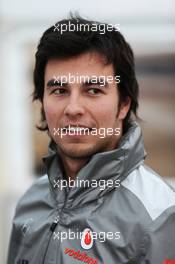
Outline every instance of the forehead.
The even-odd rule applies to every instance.
[[[71,73],[78,74],[95,75],[99,76],[100,75],[114,75],[113,69],[113,65],[111,64],[106,64],[106,60],[105,57],[100,54],[96,52],[88,52],[80,55],[69,58],[53,59],[49,60],[46,66],[45,73],[46,77],[50,77],[51,75],[58,74],[64,74]]]

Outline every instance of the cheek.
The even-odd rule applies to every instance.
[[[100,126],[103,127],[113,127],[113,126],[116,121],[118,110],[117,102],[115,101],[116,102],[107,101],[107,100],[105,101],[100,103],[100,106],[97,108],[96,106],[96,110],[92,111],[95,113],[96,119],[97,120],[98,120]]]
[[[59,121],[58,114],[58,106],[52,102],[53,101],[46,99],[48,98],[44,98],[43,103],[43,105],[45,113],[46,119],[48,126],[52,126],[56,124],[57,122],[58,119]]]

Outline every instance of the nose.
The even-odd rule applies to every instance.
[[[77,94],[73,94],[69,96],[69,100],[64,110],[64,114],[70,118],[75,118],[75,117],[83,115],[85,111],[83,104],[79,95]]]

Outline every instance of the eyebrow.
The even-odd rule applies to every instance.
[[[102,88],[107,88],[108,86],[108,82],[104,81],[105,82],[100,82],[100,78],[97,78],[97,79],[95,82],[94,79],[89,79],[82,83],[82,86],[85,87],[85,86],[98,85]],[[47,82],[47,86],[48,88],[56,86],[60,86],[64,87],[68,85],[70,83],[66,82],[68,83],[64,82],[62,83],[60,78],[60,80],[58,79],[51,79]]]
[[[83,85],[83,86],[90,85],[98,85],[102,87],[107,87],[108,85],[108,81],[107,83],[104,79],[104,82],[100,82],[100,78],[99,77],[95,83],[94,80],[95,79],[90,79],[84,82]]]
[[[61,80],[58,80],[52,79],[47,82],[47,87],[61,86],[64,86],[68,83],[62,83]]]

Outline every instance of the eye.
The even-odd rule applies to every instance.
[[[50,93],[59,95],[64,94],[66,93],[66,89],[62,88],[57,88],[55,89]]]
[[[97,88],[92,88],[88,89],[88,91],[89,93],[95,95],[93,94],[97,94],[101,93],[101,90]]]

